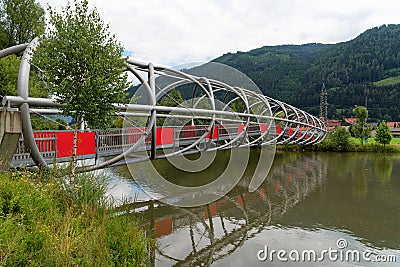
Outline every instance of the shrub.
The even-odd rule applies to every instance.
[[[386,145],[390,143],[392,139],[392,135],[390,129],[388,125],[385,121],[382,121],[378,128],[376,132],[375,140],[379,143],[385,146]]]
[[[139,228],[137,218],[133,216],[115,216],[111,204],[105,197],[106,180],[102,178],[98,179],[92,174],[79,175],[74,184],[65,183],[66,179],[57,173],[46,173],[38,174],[27,172],[14,172],[0,175],[0,265],[7,266],[145,266],[147,262],[150,248],[153,242],[145,236],[144,230]]]
[[[330,132],[328,137],[322,142],[318,144],[315,148],[315,150],[322,151],[333,151],[342,152],[351,151],[353,150],[353,146],[351,142],[350,141],[350,134],[348,130],[346,128],[342,127],[338,127],[332,132]]]
[[[351,144],[350,141],[350,134],[346,128],[342,127],[338,127],[331,133],[330,137],[331,145],[333,146],[333,150],[336,151],[349,151],[350,149]]]

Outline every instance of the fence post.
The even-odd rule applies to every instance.
[[[54,161],[57,162],[58,154],[58,150],[57,141],[58,139],[57,134],[53,134],[54,141],[53,139],[54,144],[53,149],[55,152],[54,157]]]
[[[99,156],[99,131],[101,130],[95,130],[95,164],[96,166]]]
[[[18,146],[19,139],[22,132],[22,125],[21,114],[19,111],[6,109],[7,108],[0,108],[0,170],[6,171],[10,168],[14,153],[15,153]]]

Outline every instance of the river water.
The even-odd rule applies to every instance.
[[[155,230],[148,232],[156,238],[157,245],[149,265],[158,266],[333,266],[400,266],[400,155],[356,153],[309,153],[277,152],[272,168],[261,187],[253,193],[248,192],[247,187],[255,164],[250,164],[239,184],[226,195],[214,203],[194,208],[179,208],[154,201],[135,183],[126,167],[112,168],[112,187],[108,193],[117,199],[128,198],[137,200],[136,211],[145,220],[144,225]],[[166,173],[175,184],[185,177],[163,161],[159,161],[154,165],[162,172]],[[201,183],[208,183],[210,179],[206,172],[212,173],[219,172],[223,163],[191,179]],[[222,162],[227,156],[222,152],[217,155],[216,162]],[[139,175],[141,168],[139,163],[137,168]],[[257,150],[253,150],[251,154],[257,154]]]

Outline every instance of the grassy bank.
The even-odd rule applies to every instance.
[[[400,138],[393,138],[389,139],[390,135],[386,136],[389,137],[383,141],[387,145],[383,145],[379,143],[373,138],[369,138],[362,144],[360,138],[351,137],[350,133],[347,128],[343,127],[338,127],[333,130],[329,132],[327,136],[321,143],[314,145],[282,145],[277,148],[281,150],[292,151],[312,151],[335,152],[362,152],[385,153],[400,153]],[[382,143],[382,139],[377,139]]]
[[[284,145],[278,146],[278,150],[291,151],[309,151],[332,152],[361,152],[384,153],[400,153],[400,145],[396,144],[391,144],[384,146],[376,142],[369,142],[362,145],[359,140],[355,139],[350,139],[349,143],[345,145],[336,143],[328,138],[322,142],[318,144],[314,145]]]
[[[105,180],[91,175],[80,175],[73,186],[65,182],[65,179],[54,173],[45,173],[39,174],[27,172],[13,172],[0,174],[0,265],[5,266],[144,266],[147,259],[152,241],[146,237],[145,232],[138,227],[137,219],[127,216],[113,216],[111,205],[105,198],[106,186]]]
[[[392,138],[390,142],[390,145],[400,145],[400,138]],[[366,142],[364,143],[369,144],[380,144],[373,138],[368,138]],[[350,141],[356,144],[361,144],[361,142],[359,138],[350,138]]]

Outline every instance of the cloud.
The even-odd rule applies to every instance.
[[[362,0],[323,0],[279,0],[254,0],[250,1],[238,0],[168,0],[149,0],[145,1],[131,0],[106,1],[96,0],[89,0],[90,4],[97,6],[99,12],[103,20],[110,23],[111,31],[115,33],[126,49],[134,52],[134,56],[147,61],[151,61],[167,65],[174,65],[194,61],[207,61],[228,52],[246,51],[266,45],[293,44],[300,44],[313,42],[334,43],[351,39],[367,29],[384,24],[395,24],[400,23],[398,12],[400,8],[400,1],[394,0]],[[61,6],[66,4],[68,0],[39,0],[43,5],[47,2],[52,6]]]

